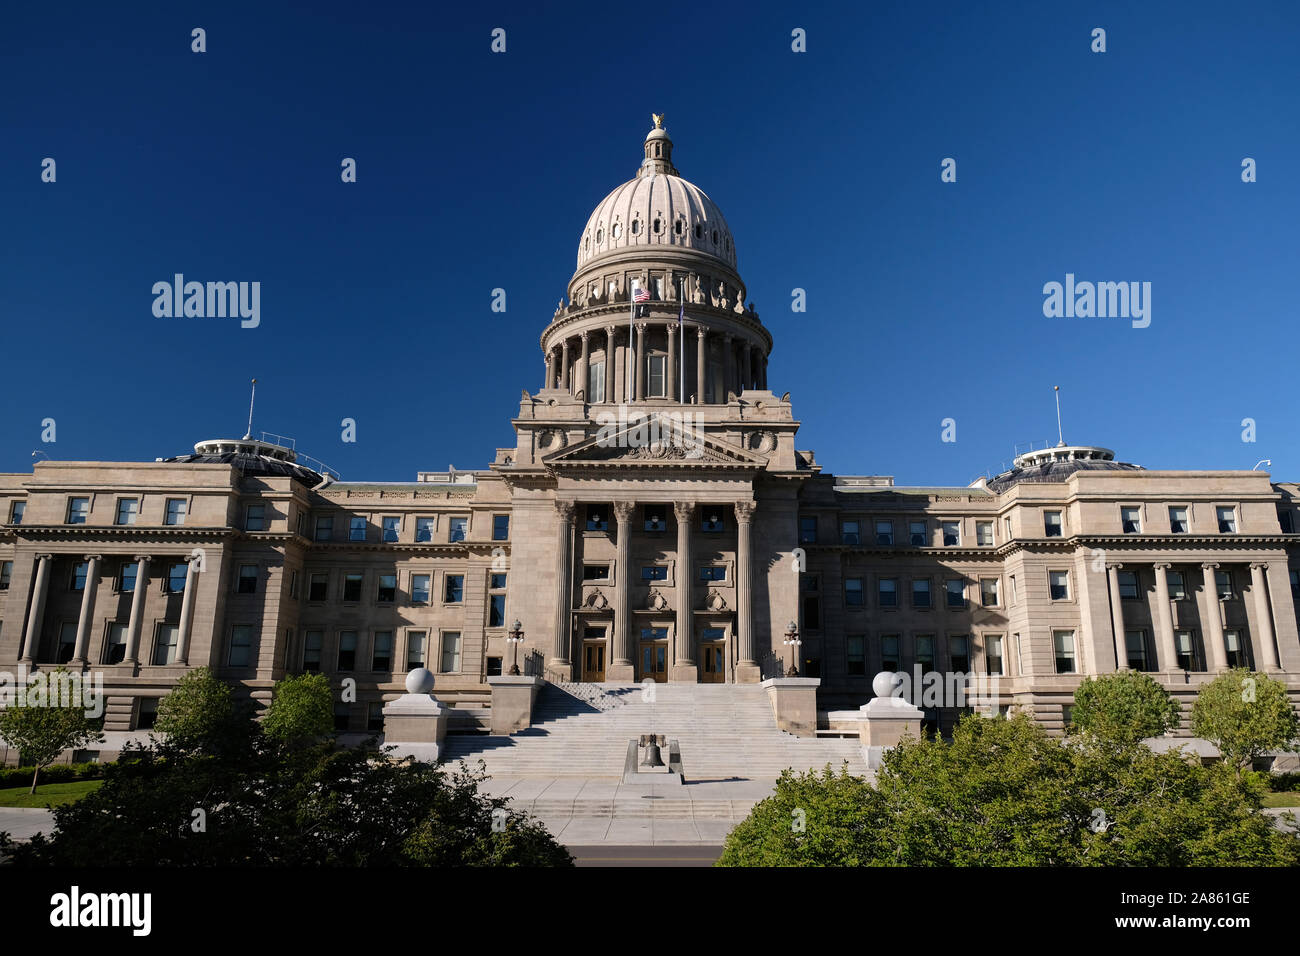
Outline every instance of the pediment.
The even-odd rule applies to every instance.
[[[581,465],[604,466],[658,466],[763,468],[767,459],[731,443],[701,433],[682,424],[680,418],[653,414],[644,419],[618,427],[612,424],[603,426],[596,436],[545,456],[542,460],[547,467]]]

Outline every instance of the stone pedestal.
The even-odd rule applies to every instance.
[[[816,691],[820,684],[820,678],[785,677],[765,680],[761,685],[767,690],[779,729],[798,736],[815,736],[817,725],[817,704]]]
[[[430,694],[434,680],[433,674],[425,668],[417,668],[409,673],[406,680],[407,693],[385,705],[383,709],[385,746],[394,745],[396,756],[412,756],[419,760],[433,762],[438,759],[446,736],[448,721],[448,710]]]
[[[892,696],[895,686],[895,674],[883,671],[873,680],[873,688],[878,696],[860,708],[860,736],[867,765],[872,770],[879,768],[883,752],[897,745],[907,734],[920,739],[922,711],[900,697]]]
[[[506,735],[526,729],[530,726],[534,704],[544,681],[537,676],[494,676],[487,679],[491,689],[490,726],[491,734]]]
[[[735,677],[736,683],[760,683],[762,679],[761,667],[756,663],[752,663],[738,662],[735,668]]]
[[[635,683],[635,669],[633,664],[619,664],[615,663],[609,665],[606,670],[606,681],[610,682],[629,683]]]

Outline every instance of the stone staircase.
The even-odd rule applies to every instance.
[[[547,684],[535,707],[533,727],[510,736],[448,736],[443,758],[450,762],[464,760],[473,767],[480,758],[493,777],[621,779],[629,739],[651,732],[680,741],[684,776],[688,782],[749,780],[770,783],[787,767],[805,770],[830,764],[835,771],[847,760],[851,774],[867,774],[858,739],[797,737],[778,730],[766,690],[757,685],[657,684],[651,701],[640,684]],[[730,807],[716,807],[719,816],[729,815]]]

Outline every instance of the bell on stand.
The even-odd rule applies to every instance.
[[[658,735],[647,735],[642,737],[642,745],[645,751],[644,757],[641,763],[641,767],[661,767],[665,766],[662,760]]]

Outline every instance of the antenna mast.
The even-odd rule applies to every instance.
[[[1058,447],[1065,447],[1061,423],[1059,396],[1059,386],[1054,386],[1055,397],[1056,401],[1056,410],[1058,422],[1058,436],[1059,442]]]
[[[253,416],[253,410],[255,395],[256,384],[257,380],[254,378],[252,381],[252,387],[250,401],[248,428],[245,436],[245,440],[251,438],[251,432]]]

